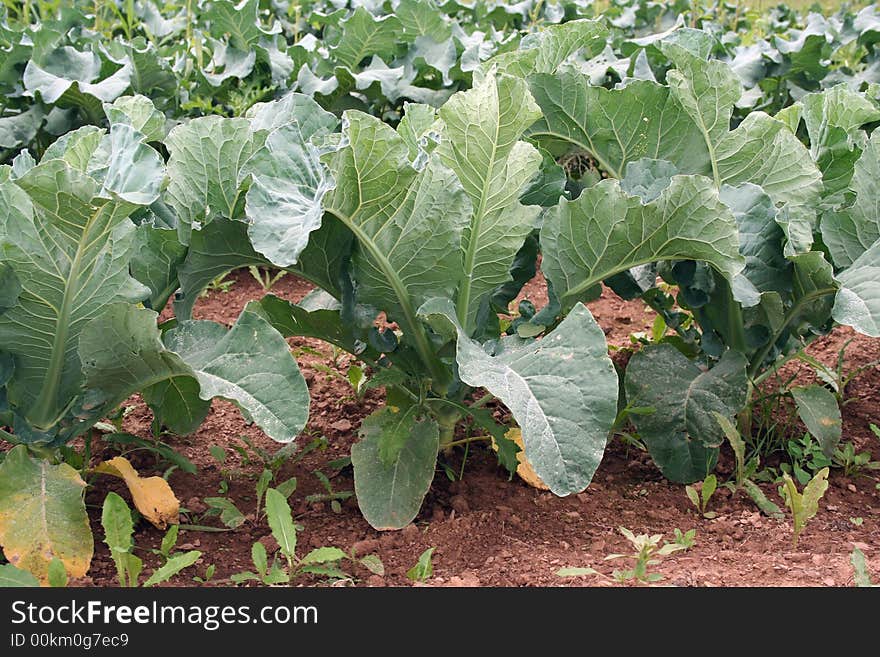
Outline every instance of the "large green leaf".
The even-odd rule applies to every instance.
[[[42,124],[45,117],[45,112],[41,105],[35,105],[29,109],[16,115],[0,118],[0,148],[9,149],[15,148],[28,143],[33,139]]]
[[[83,411],[77,414],[86,422],[94,421],[120,404],[134,392],[143,391],[145,400],[154,410],[160,423],[167,426],[177,433],[186,434],[197,428],[208,412],[209,403],[199,397],[200,389],[193,370],[180,356],[169,349],[162,343],[156,323],[157,315],[155,311],[137,308],[128,304],[115,304],[85,326],[80,337],[79,350],[87,391],[82,403]]]
[[[616,180],[605,180],[585,190],[576,201],[561,200],[559,205],[546,211],[541,234],[543,257],[542,270],[551,282],[556,294],[570,305],[590,292],[600,281],[636,266],[660,260],[704,260],[730,280],[743,268],[743,259],[738,250],[737,225],[730,210],[720,199],[710,179],[700,176],[674,176],[667,187],[652,201],[645,203],[640,197],[627,194]]]
[[[690,117],[702,135],[708,151],[716,186],[720,187],[722,181],[717,166],[715,147],[728,132],[734,103],[738,100],[742,93],[741,84],[727,63],[718,60],[704,61],[677,44],[661,42],[661,50],[675,63],[677,68],[667,73],[667,81],[672,96]]]
[[[830,196],[847,188],[853,175],[853,166],[865,146],[866,136],[860,127],[880,119],[880,111],[865,95],[852,91],[844,83],[818,93],[808,94],[801,99],[802,115],[809,139],[811,156],[823,173],[824,196]]]
[[[437,43],[449,38],[451,32],[446,15],[439,11],[433,0],[401,0],[394,12],[400,23],[405,36],[413,40],[421,36],[427,36]]]
[[[246,0],[240,3],[234,3],[228,0],[216,0],[210,3],[208,10],[202,15],[210,22],[212,34],[218,38],[228,35],[230,43],[239,50],[246,51],[256,44],[260,38],[269,34],[260,27],[258,14],[260,4],[259,0]]]
[[[40,581],[27,571],[19,569],[9,563],[0,565],[0,588],[13,588],[36,587],[40,585]]]
[[[787,203],[808,208],[814,213],[813,205],[818,202],[822,186],[821,174],[810,157],[808,151],[783,123],[761,112],[751,112],[740,125],[721,139],[714,147],[714,153],[721,182],[734,186],[747,182],[760,186],[777,205]]]
[[[740,411],[745,404],[748,391],[745,358],[737,352],[728,351],[712,369],[705,371],[669,344],[659,344],[642,350],[633,356],[627,366],[625,381],[628,404],[638,407],[653,407],[654,413],[633,415],[631,419],[653,458],[665,477],[678,483],[689,483],[702,479],[714,469],[724,435],[714,413],[730,418]]]
[[[832,311],[835,321],[852,327],[863,334],[873,337],[880,337],[880,282],[880,239],[874,245],[857,258],[850,268],[838,275],[840,289],[837,294]]]
[[[17,305],[0,315],[0,342],[15,359],[16,375],[8,385],[9,400],[21,418],[39,431],[50,431],[60,421],[79,392],[82,381],[77,347],[83,326],[115,301],[134,301],[146,296],[147,290],[128,275],[135,228],[126,216],[135,208],[130,204],[96,197],[99,187],[94,179],[72,168],[64,160],[51,160],[33,168],[15,183],[2,183],[0,214],[3,260],[13,269],[22,288]]]
[[[91,174],[99,176],[105,193],[110,192],[124,200],[137,205],[149,205],[158,199],[165,176],[164,164],[159,153],[143,142],[145,138],[143,134],[127,124],[119,123],[111,126],[110,132],[103,145],[108,154],[106,161],[90,162]]]
[[[393,55],[400,39],[401,23],[393,14],[375,19],[364,7],[357,7],[348,18],[341,22],[342,34],[338,44],[331,48],[331,54],[339,64],[353,70],[358,68],[362,60],[373,55],[378,55],[387,61]]]
[[[430,320],[437,316],[456,323],[457,341],[456,361],[461,380],[469,386],[485,388],[505,404],[521,428],[526,457],[539,477],[559,496],[581,491],[588,486],[601,460],[609,433],[617,412],[618,378],[608,354],[604,334],[586,307],[578,303],[555,330],[538,340],[524,340],[513,336],[498,343],[493,354],[487,353],[480,344],[470,339],[455,321],[451,302],[436,298],[419,311]]]
[[[433,480],[439,446],[439,428],[433,419],[419,419],[415,412],[397,411],[388,407],[383,407],[366,418],[360,428],[360,440],[351,448],[351,458],[354,471],[355,491],[360,509],[370,525],[379,530],[398,529],[404,527],[414,519]]]
[[[42,56],[29,61],[23,75],[22,82],[29,95],[39,94],[44,103],[58,104],[64,107],[83,107],[91,116],[100,116],[101,108],[101,101],[112,101],[119,96],[129,87],[130,67],[124,66],[114,73],[99,80],[102,75],[103,62],[96,52],[88,51],[78,51],[71,46],[62,46]]]
[[[136,230],[135,244],[130,264],[132,276],[140,282],[150,288],[150,298],[143,303],[151,308],[161,312],[168,300],[178,287],[178,269],[187,256],[187,248],[179,241],[176,229],[158,227],[148,224],[140,224]]]
[[[673,163],[678,170],[687,173],[706,173],[710,170],[709,157],[697,126],[671,95],[668,88],[651,81],[634,81],[622,88],[611,90],[592,85],[588,76],[564,71],[555,75],[541,74],[529,77],[529,87],[544,115],[529,131],[529,136],[542,141],[562,140],[590,154],[602,169],[614,178],[621,178],[628,163],[643,158],[664,159]]]
[[[103,109],[111,125],[122,123],[128,125],[142,134],[147,142],[162,141],[166,133],[165,127],[166,121],[164,114],[158,110],[150,99],[142,95],[120,97],[112,103],[105,103]]]
[[[689,115],[702,134],[710,159],[711,171],[717,187],[724,183],[731,185],[748,182],[759,185],[777,203],[808,204],[818,200],[822,188],[821,175],[804,147],[784,124],[761,112],[752,112],[733,132],[729,129],[732,110],[742,91],[740,82],[728,64],[717,60],[707,60],[674,43],[662,43],[661,50],[675,63],[676,69],[666,75],[672,94]]]
[[[822,237],[829,250],[834,263],[838,267],[843,268],[851,265],[880,238],[880,132],[875,131],[855,165],[850,186],[854,199],[849,206],[839,211],[826,213],[821,220]]]
[[[741,274],[758,293],[775,291],[782,294],[790,289],[789,263],[783,255],[784,231],[776,221],[777,211],[770,197],[759,187],[750,183],[744,183],[736,187],[723,185],[719,197],[731,210],[738,226],[739,252],[745,259],[745,266]],[[738,289],[734,279],[734,293]]]
[[[299,304],[290,302],[269,294],[260,300],[249,303],[247,309],[260,314],[278,331],[285,337],[312,337],[328,342],[350,353],[375,361],[381,355],[368,342],[367,331],[355,322],[345,320],[337,301],[334,307],[307,307],[305,301]]]
[[[337,187],[327,196],[326,209],[351,231],[357,244],[352,260],[353,277],[358,283],[358,301],[385,311],[392,320],[399,322],[426,364],[435,368],[435,376],[443,376],[436,368],[430,346],[416,314],[416,308],[431,295],[442,294],[452,296],[461,277],[461,239],[470,214],[470,204],[454,173],[441,164],[435,152],[428,158],[424,168],[417,171],[408,160],[409,149],[399,134],[378,119],[360,112],[350,111],[344,114],[343,145],[332,157],[331,166]]]
[[[796,403],[799,416],[806,426],[811,435],[816,439],[827,457],[831,457],[842,436],[842,426],[841,411],[834,393],[827,388],[819,385],[791,387],[790,391]]]
[[[93,554],[93,540],[83,498],[85,484],[76,470],[64,463],[53,465],[46,461],[32,459],[22,444],[8,452],[0,468],[0,541],[5,557],[13,566],[29,572],[46,584],[49,565],[55,558],[60,559],[70,577],[84,577],[87,571]]]
[[[442,162],[455,172],[471,201],[473,215],[462,236],[463,270],[456,300],[459,319],[468,334],[474,330],[476,315],[480,305],[495,288],[509,279],[509,268],[526,237],[534,228],[540,209],[535,206],[522,206],[519,196],[538,171],[542,157],[534,147],[519,140],[525,129],[541,116],[522,79],[505,76],[498,78],[490,75],[471,90],[456,94],[438,111],[443,122],[443,139],[438,149]],[[443,295],[443,291],[435,290],[432,294]]]
[[[537,73],[554,73],[567,60],[577,54],[585,59],[589,59],[600,53],[605,46],[609,33],[608,27],[602,21],[592,20],[576,20],[557,25],[549,25],[542,29],[526,35],[520,43],[519,49],[496,56],[484,63],[475,75],[477,79],[493,68],[499,73],[508,73],[521,77]]]
[[[174,302],[175,312],[179,318],[188,319],[201,291],[213,280],[236,268],[252,265],[272,265],[267,259],[255,251],[248,240],[248,226],[244,222],[218,219],[198,230],[193,231],[185,260],[177,270],[182,294]],[[312,233],[307,247],[300,255],[297,265],[286,268],[310,281],[338,298],[342,297],[341,282],[351,253],[352,233],[341,223],[331,215],[324,217],[321,227]]]
[[[216,323],[204,321],[183,321],[162,339],[156,325],[156,312],[118,303],[88,325],[80,340],[80,353],[87,379],[88,391],[83,406],[97,416],[114,407],[135,391],[144,391],[144,396],[162,422],[179,433],[188,433],[198,426],[207,412],[210,398],[221,397],[232,401],[273,439],[282,442],[290,442],[303,430],[308,417],[308,390],[284,339],[267,321],[255,313],[245,310],[230,330]]]
[[[165,345],[179,355],[193,371],[201,389],[199,394],[202,399],[221,397],[232,401],[270,437],[279,442],[290,442],[303,430],[308,419],[309,395],[307,386],[284,338],[260,315],[246,310],[228,332],[223,326],[207,321],[184,321],[164,336]]]
[[[194,224],[204,224],[216,218],[239,219],[243,216],[245,196],[241,178],[241,172],[247,160],[262,144],[265,134],[252,132],[249,120],[242,118],[229,119],[211,115],[177,126],[170,132],[165,142],[170,154],[167,172],[170,180],[165,195],[166,202],[176,211],[180,224],[181,242],[189,243],[189,233]]]
[[[333,130],[338,122],[335,116],[323,111],[313,100],[300,96],[294,96],[299,101],[286,118],[288,122],[269,134],[263,147],[256,151],[243,172],[252,175],[252,183],[247,192],[245,210],[249,223],[248,232],[252,246],[277,266],[285,267],[295,264],[308,243],[310,234],[320,227],[323,212],[321,202],[324,195],[333,185],[321,162],[318,148],[310,143],[314,137],[326,134]]]

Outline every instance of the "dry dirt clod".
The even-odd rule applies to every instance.
[[[273,554],[278,551],[280,547],[272,534],[267,534],[258,541],[263,544],[263,546],[268,554]]]
[[[365,539],[355,542],[352,546],[352,552],[357,556],[363,556],[375,552],[379,547],[379,541],[376,539]]]
[[[331,428],[341,433],[347,433],[351,431],[352,427],[352,423],[347,419],[342,419],[330,424]]]
[[[450,504],[455,511],[459,514],[464,514],[469,512],[470,508],[467,499],[462,495],[456,495],[450,499]]]

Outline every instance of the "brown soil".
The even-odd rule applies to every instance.
[[[460,451],[446,461],[455,472],[464,471],[464,481],[451,482],[440,467],[418,519],[400,532],[376,532],[361,517],[354,498],[346,500],[337,514],[326,502],[307,503],[306,496],[325,492],[313,472],[319,469],[330,477],[335,491],[353,490],[352,470],[332,471],[327,462],[347,456],[362,419],[382,402],[380,392],[372,391],[358,402],[344,376],[351,357],[333,354],[328,346],[313,340],[290,340],[312,393],[311,419],[301,444],[323,435],[328,445],[281,469],[280,480],[296,475],[299,485],[291,500],[300,530],[299,553],[318,546],[335,546],[362,554],[378,554],[385,566],[384,578],[353,564],[348,568],[356,585],[411,585],[405,574],[426,548],[435,547],[434,576],[426,583],[439,586],[618,585],[609,577],[558,578],[554,572],[564,566],[592,566],[606,575],[630,562],[603,560],[606,555],[628,551],[628,545],[617,529],[621,525],[640,533],[660,533],[671,541],[674,528],[697,531],[693,548],[664,558],[654,569],[665,577],[661,583],[692,586],[853,585],[849,556],[855,545],[863,550],[875,577],[880,574],[880,495],[877,472],[849,480],[835,470],[817,517],[807,526],[796,551],[792,549],[790,523],[762,516],[750,500],[721,488],[711,503],[718,516],[706,521],[691,506],[682,487],[664,480],[646,454],[617,442],[611,445],[590,487],[583,493],[562,499],[529,487],[516,478],[510,482],[487,447],[471,445],[464,467]],[[273,541],[265,520],[254,522],[254,484],[263,464],[245,461],[230,449],[245,436],[268,451],[279,448],[256,428],[245,423],[234,405],[216,401],[207,420],[194,436],[166,439],[200,468],[196,475],[174,471],[169,481],[185,507],[196,513],[189,520],[197,523],[203,497],[217,496],[222,479],[229,483],[228,495],[249,517],[236,531],[217,533],[181,531],[180,547],[204,552],[198,566],[177,577],[172,584],[186,586],[210,564],[216,565],[215,584],[228,584],[230,574],[251,569],[251,546],[257,539],[272,547]],[[880,460],[880,442],[869,432],[868,423],[880,421],[880,369],[874,368],[858,377],[847,390],[853,401],[844,408],[844,437]],[[626,303],[609,292],[589,306],[613,345],[628,345],[630,333],[649,329],[654,314],[640,302]],[[197,304],[194,316],[231,324],[244,304],[264,293],[246,271],[235,274],[235,283],[228,292],[213,292]],[[841,328],[815,342],[809,352],[830,364],[845,340],[856,337],[847,351],[851,367],[880,357],[880,344]],[[89,576],[79,584],[104,586],[115,584],[114,569],[106,548],[99,540]],[[108,489],[127,495],[113,480],[101,477],[87,495],[96,537],[100,537],[99,507]],[[142,521],[135,538],[149,573],[158,563],[149,550],[158,546],[162,533]],[[139,399],[133,398],[124,429],[145,437],[150,435],[151,412]],[[307,284],[287,275],[271,291],[278,296],[298,301],[310,288]],[[139,452],[131,458],[145,475],[155,472],[154,458]],[[523,292],[542,306],[543,285],[536,279]],[[208,453],[211,446],[223,446],[230,455],[222,468]],[[723,452],[719,472],[724,481],[732,470],[731,456]],[[764,485],[765,492],[782,506],[774,485]],[[321,580],[302,577],[296,584],[318,584]],[[805,366],[798,376],[809,381],[812,373]],[[203,522],[219,526],[215,517]]]

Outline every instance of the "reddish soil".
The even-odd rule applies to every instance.
[[[303,527],[299,535],[300,554],[313,547],[332,546],[380,557],[386,569],[383,578],[355,565],[348,566],[356,585],[412,585],[405,575],[425,549],[435,546],[434,575],[426,584],[439,586],[618,585],[609,577],[558,578],[554,572],[564,566],[592,566],[607,576],[631,562],[603,560],[606,555],[630,551],[618,528],[623,525],[638,533],[660,533],[672,541],[673,529],[697,529],[694,547],[664,558],[654,569],[665,577],[660,583],[686,586],[853,585],[849,556],[855,545],[863,550],[876,580],[880,575],[880,502],[877,471],[849,480],[836,469],[817,516],[806,528],[796,551],[792,549],[790,520],[778,521],[761,515],[750,499],[721,488],[710,505],[719,515],[708,521],[694,511],[682,487],[665,481],[647,455],[616,440],[610,447],[591,486],[583,493],[561,499],[508,478],[488,448],[471,445],[464,467],[460,450],[446,461],[455,472],[464,471],[464,480],[452,482],[440,467],[417,521],[400,532],[375,532],[361,516],[353,498],[346,500],[337,514],[326,502],[307,503],[306,496],[325,492],[313,471],[324,471],[337,491],[353,490],[351,468],[333,471],[327,462],[347,456],[362,419],[381,403],[381,391],[372,391],[358,402],[344,376],[351,359],[314,340],[290,340],[311,389],[311,419],[301,444],[321,435],[327,438],[327,447],[284,465],[278,479],[297,476],[298,487],[291,500],[297,522]],[[254,484],[263,464],[245,461],[231,449],[246,435],[255,445],[274,451],[279,446],[244,421],[234,405],[216,401],[206,423],[193,436],[165,438],[200,469],[194,476],[175,470],[169,481],[185,507],[193,512],[189,522],[198,523],[204,497],[217,496],[222,479],[229,483],[228,495],[249,517],[236,531],[217,533],[181,531],[180,547],[204,552],[200,563],[174,579],[173,584],[186,587],[212,563],[217,567],[213,582],[225,586],[233,573],[251,569],[251,545],[258,539],[271,548],[274,542],[264,519],[254,523]],[[880,421],[880,369],[872,368],[852,382],[847,392],[853,400],[844,409],[844,437],[880,461],[880,442],[869,432],[868,423]],[[590,307],[612,345],[629,345],[629,334],[650,328],[654,314],[640,302],[624,302],[608,291]],[[245,303],[264,294],[246,271],[234,274],[235,283],[228,292],[213,292],[197,304],[194,316],[231,324]],[[97,539],[95,559],[83,585],[115,585],[114,569],[106,547]],[[810,354],[832,364],[841,345],[855,334],[840,328],[812,345]],[[135,539],[149,573],[158,563],[148,549],[158,547],[162,532],[141,521]],[[142,436],[150,436],[151,411],[138,399],[133,397],[124,429]],[[98,509],[108,489],[128,495],[115,481],[102,476],[88,494],[96,537],[101,537]],[[857,336],[847,351],[850,367],[880,358],[880,343]],[[278,296],[298,301],[310,286],[288,275],[271,290]],[[130,457],[144,475],[156,473],[154,458],[139,451]],[[524,291],[540,308],[544,286],[536,279]],[[230,455],[222,468],[208,452],[213,445],[224,447]],[[732,470],[732,456],[723,451],[719,472],[724,482]],[[761,484],[768,496],[782,506],[774,485]],[[320,584],[320,579],[301,577],[295,584]],[[808,382],[814,375],[804,366],[798,376]],[[207,518],[203,523],[219,526],[217,518]]]

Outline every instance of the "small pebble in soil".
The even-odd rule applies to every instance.
[[[367,585],[371,587],[385,587],[385,579],[378,575],[371,575],[366,581]]]

